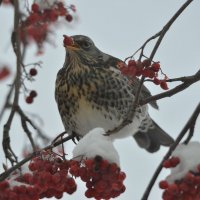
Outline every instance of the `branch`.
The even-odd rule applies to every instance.
[[[147,43],[151,40],[157,37],[158,37],[158,39],[150,55],[149,60],[152,61],[162,41],[162,40],[167,32],[171,26],[176,20],[180,15],[187,7],[193,0],[187,0],[181,7],[168,22],[163,28],[162,30],[157,33],[145,42],[141,48],[140,60],[143,55],[143,51]],[[145,78],[146,77],[142,76],[137,92],[135,98],[135,105],[134,107],[136,108],[139,102],[140,95],[142,86],[144,82]]]
[[[14,83],[13,83],[10,88],[10,90],[9,90],[7,95],[3,106],[2,107],[0,114],[0,122],[2,118],[6,109],[8,108],[10,100],[11,97],[14,89]]]
[[[195,75],[186,77],[178,78],[173,80],[177,80],[184,82],[183,83],[170,90],[167,91],[150,97],[140,101],[140,105],[144,105],[150,102],[161,99],[166,97],[170,97],[184,90],[190,86],[191,85],[197,82],[198,81],[200,81],[200,69]],[[172,80],[174,79],[172,79],[170,79]]]
[[[147,43],[154,39],[158,37],[158,39],[149,57],[150,61],[152,61],[154,56],[157,51],[159,46],[160,46],[162,40],[167,32],[171,26],[180,15],[187,7],[193,0],[187,0],[181,7],[167,23],[162,29],[162,30],[157,33],[153,36],[148,39],[136,52],[140,51],[141,49],[141,53],[139,59],[140,61],[142,57],[145,46],[146,48]],[[144,83],[146,77],[142,76],[135,96],[135,100],[133,105],[133,109],[130,110],[127,118],[117,127],[112,130],[107,131],[106,135],[109,135],[115,132],[120,130],[128,124],[131,123],[133,118],[134,118],[135,112],[140,100],[140,95],[143,83]],[[127,57],[125,60],[128,59]],[[135,54],[136,53],[132,54],[135,55]]]
[[[29,129],[27,125],[27,121],[35,130],[37,130],[39,136],[44,140],[48,142],[49,142],[49,138],[43,134],[39,127],[36,127],[38,126],[34,124],[32,120],[28,118],[28,117],[23,111],[20,107],[19,105],[16,110],[16,112],[20,115],[21,119],[22,126],[29,139],[32,146],[35,151],[35,146],[32,136],[32,134]]]
[[[192,115],[180,133],[175,141],[175,142],[170,148],[160,163],[155,172],[145,191],[145,192],[141,200],[148,200],[148,197],[153,186],[163,167],[163,162],[169,158],[177,146],[181,141],[182,139],[191,128],[194,127],[195,124],[198,117],[200,113],[200,102],[194,111]]]
[[[65,138],[60,139],[62,140],[57,141],[50,145],[49,145],[42,149],[38,151],[36,151],[31,154],[24,159],[19,162],[15,165],[4,172],[5,173],[0,174],[0,182],[4,180],[13,172],[18,169],[23,165],[38,155],[41,151],[45,151],[46,150],[51,149],[59,145],[72,139],[73,139],[74,136],[73,135],[69,135]]]
[[[12,108],[10,114],[6,123],[4,126],[3,135],[3,148],[6,158],[7,158],[11,161],[12,165],[14,162],[17,162],[17,157],[14,153],[10,145],[10,140],[9,131],[15,114],[16,108],[18,105],[19,96],[19,92],[21,85],[21,53],[20,49],[19,32],[18,28],[19,26],[19,18],[20,20],[19,11],[19,4],[18,0],[15,0],[14,3],[14,30],[12,34],[11,40],[12,40],[13,49],[16,55],[16,75],[14,83],[14,90],[15,88],[14,94],[14,98]]]

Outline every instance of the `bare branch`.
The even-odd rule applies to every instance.
[[[12,123],[13,118],[15,114],[16,108],[18,106],[19,94],[21,92],[19,92],[21,85],[21,53],[20,49],[19,32],[18,28],[19,26],[19,18],[20,20],[19,11],[19,4],[18,0],[17,0],[15,1],[14,2],[14,30],[11,38],[14,52],[15,52],[16,56],[16,66],[17,70],[16,71],[16,75],[14,83],[14,90],[15,88],[14,94],[14,98],[11,111],[8,119],[5,125],[4,124],[3,139],[3,148],[6,158],[7,158],[11,161],[12,165],[14,162],[17,162],[17,158],[11,148],[10,143],[9,131]]]
[[[42,131],[28,116],[24,113],[20,106],[18,106],[16,110],[16,112],[20,115],[21,119],[22,119],[26,122],[28,122],[36,131],[37,129],[37,134],[40,135],[38,136],[44,140],[44,141],[49,142],[50,140]],[[32,143],[31,140],[30,142]]]
[[[152,101],[158,100],[166,97],[170,97],[184,90],[190,86],[191,85],[197,82],[198,81],[200,81],[200,69],[195,75],[182,78],[179,78],[183,83],[170,90],[167,91],[150,97],[144,100],[141,100],[140,105],[144,105]]]
[[[3,106],[0,113],[0,122],[2,118],[6,109],[8,108],[10,100],[11,97],[14,89],[14,83],[13,83],[10,88],[7,95]]]
[[[160,163],[155,172],[150,182],[149,183],[148,187],[147,187],[143,196],[141,200],[148,200],[148,197],[155,182],[163,167],[163,162],[169,158],[177,146],[181,141],[183,137],[187,134],[188,130],[190,130],[194,125],[195,124],[198,117],[200,113],[200,102],[194,111],[192,115],[182,130],[179,134],[175,142],[170,148]]]
[[[158,39],[153,49],[149,58],[150,61],[152,61],[154,56],[157,51],[159,46],[160,46],[162,40],[167,32],[171,26],[185,9],[193,0],[187,0],[181,7],[167,23],[163,28],[162,30],[157,33],[153,36],[148,39],[136,52],[139,52],[137,51],[141,50],[141,52],[139,60],[142,58],[144,49],[148,42],[158,37]],[[126,120],[125,120],[117,127],[112,130],[110,130],[106,133],[109,135],[117,131],[118,131],[128,124],[131,123],[135,113],[135,111],[139,103],[140,99],[140,95],[142,87],[143,84],[145,80],[145,76],[142,76],[142,77],[135,96],[135,100],[134,102],[133,109],[131,109],[128,116]],[[182,89],[182,90],[186,88],[186,87]],[[145,103],[141,104],[144,105]]]
[[[168,22],[163,28],[163,29],[153,36],[151,37],[149,41],[153,38],[156,37],[154,38],[158,37],[158,39],[153,49],[149,58],[149,60],[153,60],[153,58],[155,55],[162,41],[162,40],[167,32],[171,26],[176,20],[180,15],[187,7],[193,0],[187,0],[181,7]],[[139,102],[140,98],[141,89],[144,82],[145,78],[146,77],[142,76],[137,92],[135,98],[135,108],[136,108]],[[144,43],[143,48],[140,55],[140,60],[143,55],[143,50],[147,43]],[[159,38],[158,36],[159,34]]]

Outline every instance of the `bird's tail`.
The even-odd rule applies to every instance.
[[[149,152],[152,153],[158,151],[161,145],[166,146],[171,146],[174,142],[173,138],[170,136],[156,123],[148,116],[145,120],[143,120],[138,132],[136,132],[133,136],[140,147],[145,149]]]

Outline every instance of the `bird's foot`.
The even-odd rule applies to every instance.
[[[77,133],[73,132],[72,133],[72,142],[73,140],[74,144],[77,144],[76,139],[79,143],[80,137]]]

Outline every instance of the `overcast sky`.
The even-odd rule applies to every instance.
[[[35,82],[27,86],[38,91],[38,97],[32,105],[25,104],[23,95],[21,95],[20,103],[25,111],[38,114],[44,121],[43,128],[45,132],[53,137],[57,134],[63,131],[63,128],[54,98],[54,86],[57,71],[62,67],[64,61],[65,53],[62,43],[62,34],[73,35],[80,34],[88,36],[92,38],[98,48],[107,53],[117,57],[123,59],[129,56],[143,44],[145,40],[160,30],[178,9],[184,1],[172,0],[165,1],[163,0],[117,0],[113,1],[103,0],[87,0],[81,1],[75,0],[70,2],[76,5],[78,14],[77,21],[70,26],[65,24],[55,29],[55,41],[56,47],[49,45],[45,45],[45,55],[38,57],[34,56],[36,49],[32,46],[26,57],[26,63],[34,62],[39,60],[43,61],[43,65],[39,72]],[[171,78],[195,74],[200,67],[200,26],[199,22],[200,16],[200,1],[195,0],[183,13],[168,32],[161,45],[154,59],[161,62],[162,70]],[[138,147],[132,138],[116,141],[115,145],[120,154],[121,166],[122,170],[126,172],[127,178],[125,182],[126,188],[126,192],[116,199],[123,200],[140,200],[143,193],[152,175],[167,149],[163,147],[158,153],[150,154]],[[170,98],[163,99],[158,102],[160,110],[158,111],[150,108],[150,114],[155,121],[173,137],[176,138],[198,103],[200,99],[200,83],[196,83],[185,91]],[[12,29],[12,10],[4,7],[0,9],[0,63],[8,63],[12,68],[13,74],[15,69],[15,61],[10,43],[10,32]],[[22,130],[18,119],[16,118],[11,130],[12,144],[17,154],[20,154],[21,147],[26,139]],[[12,79],[9,79],[4,82],[0,82],[0,106],[2,105],[8,86]],[[67,198],[72,200],[85,199],[84,195],[85,187],[83,184],[78,184],[78,192]],[[149,200],[157,200],[161,199],[161,192],[156,184],[151,193]],[[163,91],[158,87],[148,82],[147,86],[154,95]],[[194,139],[199,141],[200,127],[199,119],[197,124]],[[159,180],[163,180],[170,171],[162,170],[165,172],[160,175]],[[73,143],[67,143],[67,153],[72,151]],[[7,112],[1,123],[0,132],[8,116]],[[2,149],[0,149],[0,162],[4,162]],[[152,49],[150,48],[144,53],[148,56],[148,52]],[[173,87],[172,83],[169,88]]]

